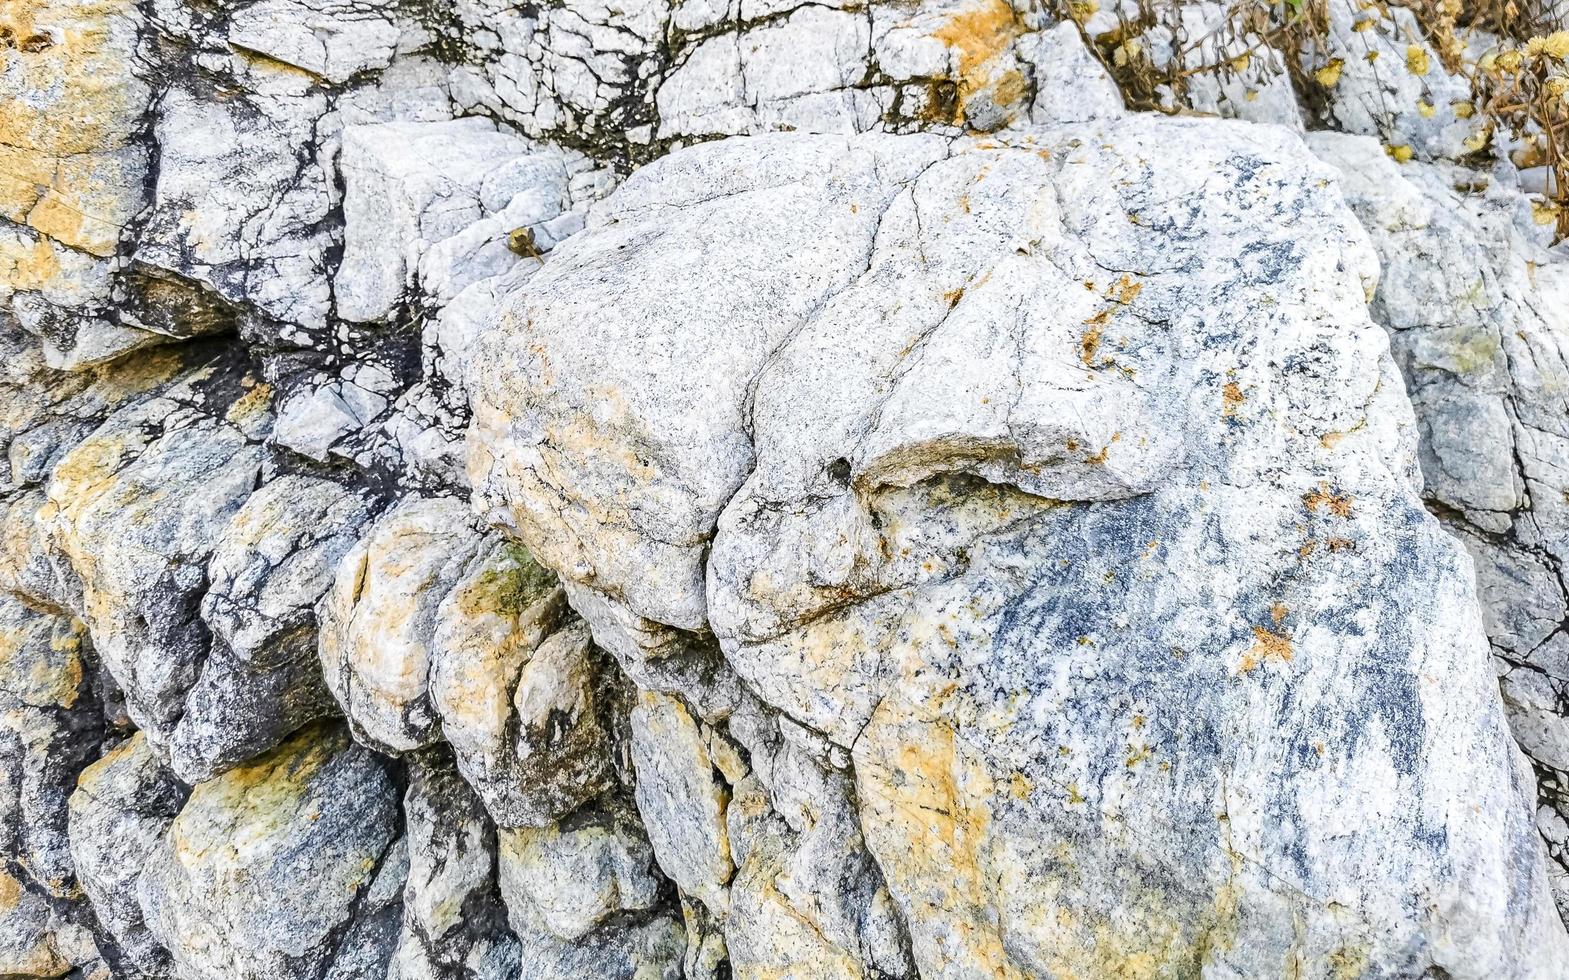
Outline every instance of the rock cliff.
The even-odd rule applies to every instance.
[[[975,978],[1564,978],[1569,959],[1569,264],[1552,125],[1510,123],[1491,85],[1508,72],[1549,110],[1569,94],[1569,10],[1341,0],[1047,4],[1010,0],[826,2],[400,0],[0,0],[0,909],[0,977],[88,980],[971,980]]]

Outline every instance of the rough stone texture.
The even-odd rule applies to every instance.
[[[436,611],[482,543],[462,502],[451,498],[409,498],[377,519],[339,564],[333,584],[317,610],[321,623],[319,651],[326,681],[360,738],[387,751],[405,751],[433,744],[439,737],[437,716],[428,691]]]
[[[506,929],[506,915],[496,883],[496,832],[475,794],[453,768],[451,760],[438,749],[415,761],[404,806],[409,856],[409,875],[404,894],[405,912],[400,940],[387,974],[389,980],[461,977],[477,980],[510,980],[517,975],[519,953],[516,940]]]
[[[253,492],[224,529],[208,566],[208,589],[202,600],[201,616],[213,634],[213,648],[188,699],[170,746],[174,771],[188,783],[202,781],[273,746],[300,725],[331,712],[335,705],[321,678],[316,649],[315,607],[369,515],[365,500],[333,481],[286,475]]]
[[[187,793],[159,761],[139,732],[107,753],[83,773],[69,804],[71,850],[79,883],[92,902],[97,921],[117,953],[110,959],[117,970],[130,977],[162,978],[173,976],[170,953],[150,934],[137,893],[137,881],[182,806]]]
[[[0,0],[0,976],[90,980],[496,980],[1027,977],[1559,977],[1569,956],[1547,889],[1569,913],[1569,690],[1563,261],[1541,161],[1488,119],[1468,80],[1498,38],[1463,16],[1458,46],[1430,21],[1439,5],[1312,4],[975,0],[353,3],[340,0]],[[1542,31],[1569,23],[1558,0],[1516,8]]]
[[[1378,269],[1365,236],[1300,142],[1278,130],[1133,119],[1105,127],[976,144],[907,139],[763,138],[700,147],[645,168],[516,297],[508,328],[485,338],[482,358],[503,366],[476,386],[471,460],[476,492],[549,563],[649,619],[688,629],[711,623],[727,659],[762,698],[852,752],[861,827],[907,925],[921,975],[1104,973],[1132,960],[1183,973],[1209,961],[1249,976],[1291,961],[1317,973],[1352,955],[1379,971],[1550,974],[1566,947],[1528,815],[1529,786],[1496,700],[1464,553],[1419,508],[1415,435],[1385,338],[1362,305]],[[717,912],[731,863],[695,792],[659,807],[640,774],[639,805],[695,822],[655,849],[666,872]],[[680,728],[689,788],[711,780],[689,717]],[[648,384],[651,373],[677,362],[689,383]],[[665,785],[664,755],[635,755]]]
[[[209,646],[209,634],[198,615],[207,561],[228,518],[245,502],[260,477],[263,437],[270,422],[267,388],[233,365],[215,362],[186,375],[154,397],[123,407],[61,458],[53,468],[46,489],[48,500],[35,517],[59,557],[62,594],[56,599],[88,625],[104,664],[125,692],[131,716],[155,745],[166,747]]]
[[[1339,168],[1348,201],[1372,236],[1385,271],[1370,310],[1389,331],[1421,422],[1426,499],[1474,556],[1485,625],[1495,653],[1506,708],[1516,737],[1536,767],[1541,797],[1540,819],[1554,859],[1560,907],[1569,908],[1569,666],[1563,625],[1569,609],[1562,569],[1569,552],[1569,435],[1563,395],[1569,376],[1563,349],[1569,281],[1546,249],[1548,231],[1536,223],[1530,201],[1506,181],[1493,182],[1482,195],[1464,195],[1455,184],[1468,178],[1456,167],[1415,164],[1399,169],[1372,141],[1325,133],[1313,139],[1314,150]]]
[[[588,630],[580,623],[566,623],[565,597],[553,578],[516,544],[498,541],[479,556],[437,608],[430,693],[460,770],[477,791],[494,821],[505,827],[540,826],[566,814],[611,785],[613,774],[601,718],[603,692],[596,691],[602,658],[593,651]]]
[[[500,887],[522,950],[520,975],[555,980],[588,976],[625,980],[680,977],[684,943],[683,929],[659,894],[661,882],[652,876],[649,843],[623,803],[605,808],[590,808],[546,829],[502,830],[499,854]]]
[[[399,921],[396,903],[407,868],[393,860],[399,810],[385,763],[351,742],[341,728],[315,726],[303,730],[261,758],[198,786],[148,856],[136,889],[148,930],[172,953],[178,972],[186,976],[223,976],[255,980],[317,976],[370,977],[385,973],[387,947],[380,943],[380,967],[372,960],[359,969],[357,942],[390,913],[394,935]]]

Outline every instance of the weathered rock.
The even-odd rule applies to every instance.
[[[712,625],[728,661],[763,699],[852,753],[860,828],[907,926],[921,976],[1102,974],[1141,962],[1153,970],[1269,975],[1287,961],[1316,974],[1350,958],[1371,972],[1551,975],[1569,943],[1549,901],[1524,771],[1499,710],[1466,557],[1419,507],[1414,429],[1383,334],[1365,313],[1377,264],[1324,170],[1288,132],[1239,124],[1136,119],[992,142],[770,137],[695,147],[640,170],[513,300],[502,332],[484,340],[469,458],[476,492],[551,568],[654,621],[689,629]],[[685,890],[714,890],[729,876],[712,835],[688,827],[666,848],[655,806],[641,805],[658,857]]]
[[[160,103],[157,132],[160,154],[154,205],[134,255],[137,261],[199,284],[230,303],[250,304],[267,317],[298,329],[323,330],[331,301],[325,272],[330,238],[324,223],[330,208],[327,172],[310,156],[318,119],[326,110],[326,99],[299,73],[271,63],[238,60],[234,66],[247,94],[219,99],[210,87],[172,87]],[[169,330],[222,329],[222,318],[175,317]]]
[[[69,804],[70,844],[79,883],[92,904],[115,970],[131,978],[167,978],[173,976],[170,954],[148,929],[137,893],[137,881],[185,801],[186,791],[161,764],[143,736],[138,733],[110,751],[83,772]]]
[[[430,754],[415,757],[404,805],[410,868],[404,895],[403,929],[387,976],[393,980],[425,980],[429,978],[473,978],[477,980],[511,980],[517,976],[518,950],[515,938],[507,931],[505,910],[496,885],[496,831],[474,793],[455,771],[449,754],[434,749]]]
[[[944,141],[925,137],[902,140],[760,140],[725,142],[686,157],[704,174],[687,187],[657,179],[661,168],[639,170],[597,214],[595,233],[577,236],[519,294],[527,305],[478,342],[475,358],[493,369],[471,372],[470,474],[477,503],[516,532],[546,566],[617,598],[652,620],[692,630],[706,625],[702,580],[706,541],[720,511],[746,476],[754,457],[742,431],[746,388],[757,367],[791,328],[859,274],[880,217],[902,185],[945,154]],[[546,319],[582,320],[585,273],[597,279],[596,333],[565,350],[527,348]],[[658,457],[620,456],[589,447],[616,448],[668,409],[687,438]],[[662,340],[643,357],[625,358],[629,346],[649,340],[655,310],[677,322],[723,324],[730,342],[716,346],[707,330],[659,331]],[[762,263],[741,248],[705,250],[700,242],[728,226],[737,240],[755,237],[778,246]],[[748,282],[749,288],[720,313],[708,298],[688,288],[693,281]],[[685,202],[695,205],[699,216],[677,225],[659,218]],[[657,233],[661,247],[638,252],[647,268],[626,262],[630,248]],[[630,503],[648,495],[662,506],[631,509]],[[561,498],[574,501],[575,510],[561,510]],[[820,254],[842,259],[823,267]]]
[[[326,683],[348,717],[355,736],[373,747],[396,752],[428,746],[439,738],[438,717],[430,698],[429,681],[438,608],[483,544],[464,504],[453,498],[415,498],[406,499],[379,517],[339,563],[332,587],[316,609],[320,624],[318,650]]]
[[[1385,270],[1370,309],[1388,330],[1419,418],[1426,499],[1475,558],[1484,625],[1491,640],[1514,735],[1537,767],[1543,827],[1553,845],[1559,906],[1569,911],[1569,850],[1557,829],[1569,813],[1569,668],[1563,624],[1569,613],[1569,593],[1559,571],[1569,554],[1569,425],[1565,421],[1561,394],[1569,379],[1562,348],[1569,324],[1563,312],[1569,293],[1565,264],[1545,248],[1547,230],[1536,223],[1532,201],[1502,179],[1476,189],[1458,168],[1418,163],[1396,166],[1371,139],[1322,133],[1311,140],[1315,152],[1338,168],[1347,199],[1371,235]]]
[[[724,818],[729,799],[722,780],[716,778],[707,740],[685,705],[671,696],[642,691],[632,713],[632,753],[637,772],[636,799],[662,869],[687,893],[699,899],[712,911],[722,915],[728,908],[728,884],[734,870]]]
[[[80,770],[92,760],[102,720],[91,692],[85,630],[78,622],[30,609],[13,598],[0,594],[0,763],[0,855],[39,889],[55,897],[66,898],[74,891],[74,876],[67,837],[65,805]]]
[[[148,930],[171,951],[180,976],[270,980],[383,975],[395,942],[406,859],[394,845],[398,827],[397,795],[385,763],[351,741],[341,727],[317,725],[303,729],[270,753],[198,786],[147,859],[137,889]]]
[[[590,806],[558,823],[539,828],[503,830],[502,884],[509,906],[526,908],[553,935],[568,941],[581,939],[615,914],[652,910],[661,903],[664,880],[655,869],[651,846],[636,812],[620,801],[601,807]]]
[[[470,283],[505,272],[522,258],[535,258],[581,225],[581,216],[562,215],[570,205],[567,167],[562,154],[545,152],[481,119],[462,119],[449,122],[399,123],[347,128],[340,166],[345,175],[346,251],[335,282],[340,314],[350,321],[377,321],[389,318],[416,283],[440,301],[448,301]],[[527,244],[508,236],[527,235]]]
[[[391,7],[313,0],[260,0],[237,9],[228,24],[227,39],[232,46],[249,49],[341,84],[360,72],[389,66],[399,43],[401,30]]]
[[[0,975],[157,980],[444,980],[1183,976],[1556,977],[1568,956],[1542,883],[1569,909],[1569,614],[1563,264],[1547,167],[1472,88],[1484,52],[1564,25],[1563,0],[1459,10],[1452,4],[1027,3],[1022,0],[551,0],[0,1]],[[1129,106],[1243,122],[1128,116]],[[1559,62],[1560,35],[1530,48]]]
[[[49,499],[37,516],[58,559],[62,595],[53,598],[86,623],[106,667],[126,693],[131,716],[157,746],[166,747],[209,646],[209,633],[197,615],[206,579],[206,565],[223,527],[260,481],[262,439],[270,422],[268,388],[234,365],[216,361],[186,375],[154,396],[122,408],[58,461],[45,488]]]
[[[613,778],[608,743],[599,715],[601,659],[592,648],[588,628],[568,621],[564,597],[553,577],[517,545],[498,541],[483,550],[437,608],[429,689],[447,741],[453,746],[459,770],[480,795],[493,819],[503,827],[540,826],[565,815],[610,786]]]
[[[163,340],[159,335],[118,323],[112,308],[111,256],[143,203],[148,154],[139,134],[150,97],[150,87],[137,76],[135,53],[144,22],[143,9],[128,0],[14,0],[0,10],[0,31],[5,35],[5,70],[0,73],[0,99],[8,108],[0,119],[0,314],[44,338],[46,354],[53,367],[76,368],[110,360],[132,349]]]
[[[521,975],[555,980],[591,976],[624,980],[680,977],[685,942],[681,925],[671,913],[661,889],[663,882],[653,873],[649,843],[628,804],[612,800],[603,805],[592,805],[551,827],[501,831],[498,857],[501,888],[511,923],[521,942]]]
[[[250,496],[223,529],[207,570],[209,584],[201,604],[201,616],[213,634],[213,647],[187,700],[170,745],[173,769],[186,783],[200,782],[277,744],[285,735],[307,722],[335,711],[336,705],[322,680],[316,649],[315,605],[328,588],[339,563],[370,516],[366,500],[335,482],[287,475],[265,485]]]

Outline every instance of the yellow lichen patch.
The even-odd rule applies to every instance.
[[[1271,618],[1276,625],[1280,624],[1289,613],[1289,609],[1280,602],[1276,602],[1270,606],[1270,614]]]
[[[37,290],[50,283],[60,272],[60,264],[53,247],[46,239],[36,239],[30,242],[18,238],[0,237],[0,286],[18,291]]]
[[[1077,849],[1064,840],[1050,849],[1052,860],[1047,864],[1022,854],[1006,853],[999,863],[999,890],[1011,899],[1006,911],[1009,946],[1034,966],[1029,975],[1067,980],[1144,980],[1200,976],[1208,956],[1235,943],[1237,907],[1236,889],[1228,883],[1217,888],[1207,907],[1199,895],[1175,893],[1162,875],[1149,875],[1147,865],[1136,859],[1125,862],[1108,879],[1105,871],[1086,874],[1077,868]]]
[[[1305,507],[1309,512],[1318,513],[1321,508],[1332,515],[1341,518],[1350,518],[1352,511],[1353,496],[1332,493],[1326,484],[1321,484],[1319,489],[1304,495],[1302,499]]]
[[[923,974],[942,975],[961,966],[968,976],[1020,980],[1022,976],[1005,952],[994,914],[997,898],[988,854],[992,841],[991,804],[996,788],[983,763],[946,721],[932,717],[933,707],[893,697],[880,704],[854,747],[855,769],[867,842],[883,868],[889,888],[906,910],[913,934],[945,937],[942,943],[917,943],[924,956],[918,966]]]
[[[0,969],[6,970],[7,977],[59,977],[71,970],[71,964],[58,951],[54,932],[37,925],[30,927],[24,923],[35,915],[24,912],[20,922],[7,921],[5,917],[20,907],[26,899],[31,903],[39,903],[39,899],[27,897],[23,884],[6,871],[0,869],[0,926],[9,930],[5,938],[4,959],[0,961]],[[40,908],[37,912],[35,921],[44,919],[44,911]]]
[[[53,169],[35,153],[19,147],[0,145],[0,216],[17,223],[23,223],[52,177]]]
[[[1100,311],[1093,317],[1084,322],[1088,328],[1082,335],[1080,341],[1080,357],[1086,367],[1094,367],[1097,354],[1101,344],[1105,327],[1110,315],[1110,309]]]
[[[308,819],[321,802],[310,799],[312,779],[349,743],[342,730],[319,724],[301,730],[278,747],[247,764],[197,786],[169,830],[175,856],[187,867],[202,865],[239,868],[248,865],[278,837],[281,830],[299,817]]]
[[[1282,664],[1289,663],[1294,657],[1293,645],[1288,637],[1260,626],[1253,626],[1255,640],[1253,645],[1245,652],[1239,665],[1239,673],[1246,675],[1270,659],[1274,659]]]
[[[964,105],[978,94],[989,94],[991,102],[1000,107],[1012,106],[1020,102],[1027,93],[1027,86],[1022,75],[1007,56],[1015,39],[1024,31],[1013,9],[1005,0],[984,0],[954,14],[932,35],[955,53],[957,63],[958,113],[962,118]]]
[[[6,617],[12,628],[0,629],[0,676],[11,678],[7,692],[24,704],[34,707],[72,707],[76,702],[83,677],[83,668],[80,653],[81,638],[79,625],[50,616],[25,614],[18,618]]]
[[[134,0],[0,0],[0,34],[13,40],[0,53],[0,214],[72,247],[103,257],[114,253],[122,227],[142,205],[145,157],[133,144],[150,92],[132,71],[139,15]],[[60,271],[35,264],[31,271],[11,268],[16,257],[0,254],[0,284],[24,283],[16,288],[37,288]]]
[[[1001,73],[993,87],[993,100],[1000,105],[1013,105],[1022,101],[1027,94],[1028,88],[1026,81],[1022,73],[1014,68]]]
[[[1410,145],[1401,144],[1399,145],[1390,145],[1385,148],[1387,154],[1398,163],[1408,163],[1413,159],[1414,151]]]
[[[253,386],[230,405],[225,415],[227,421],[240,425],[267,412],[271,405],[272,387],[264,382]]]
[[[1335,449],[1344,438],[1347,433],[1341,432],[1329,432],[1322,435],[1319,440],[1321,447],[1328,449]]]
[[[33,149],[40,154],[56,158],[117,148],[125,144],[137,127],[147,90],[132,72],[131,62],[138,16],[133,0],[80,0],[71,4],[46,0],[3,0],[0,4],[0,30],[23,42],[7,48],[5,59],[7,72],[22,88],[40,97],[9,100],[0,114],[0,144]]]
[[[139,166],[128,167],[125,154],[81,154],[60,159],[42,194],[26,216],[26,223],[38,231],[64,243],[99,256],[111,256],[116,249],[122,228],[140,205],[141,170]]]
[[[1242,404],[1246,401],[1246,397],[1241,388],[1236,382],[1232,381],[1225,384],[1222,391],[1222,418],[1228,418],[1235,417]]]

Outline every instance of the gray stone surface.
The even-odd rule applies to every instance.
[[[1558,978],[1569,955],[1549,893],[1569,913],[1569,548],[1564,258],[1544,160],[1481,103],[1471,78],[1504,48],[1569,23],[1558,0],[1462,14],[1452,37],[1441,4],[1026,3],[1021,0],[556,0],[540,7],[492,0],[12,0],[0,12],[0,976],[96,980],[722,980],[1219,976]]]
[[[1186,971],[1209,957],[1246,976],[1290,956],[1319,972],[1354,950],[1375,970],[1550,974],[1567,943],[1548,891],[1525,768],[1503,723],[1466,555],[1419,506],[1416,433],[1385,338],[1363,306],[1378,271],[1365,234],[1301,142],[1280,130],[1133,118],[1117,124],[981,144],[778,136],[696,148],[641,170],[514,300],[508,327],[481,341],[500,369],[476,386],[470,469],[486,504],[565,576],[654,621],[688,629],[711,623],[729,663],[763,699],[852,753],[860,827],[907,925],[922,976],[967,976],[981,963],[1031,974],[1104,971],[1132,956]],[[658,799],[640,774],[638,792],[663,869],[714,909],[730,870],[696,792]],[[712,785],[687,718],[685,780]],[[1490,938],[1459,947],[1422,938],[1457,931]],[[683,363],[682,382],[648,383],[663,363]]]
[[[271,752],[198,786],[146,858],[136,892],[149,932],[170,951],[181,977],[232,977],[238,980],[290,980],[321,976],[374,976],[385,973],[390,942],[374,943],[367,963],[357,943],[374,938],[376,919],[390,919],[395,937],[406,860],[399,868],[395,846],[399,808],[386,763],[352,742],[341,727],[313,726],[300,731]],[[396,881],[381,880],[387,870],[395,871]]]

